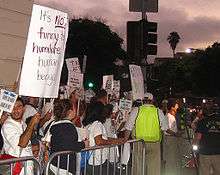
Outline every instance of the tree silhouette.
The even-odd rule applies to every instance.
[[[95,83],[96,88],[101,87],[102,77],[105,74],[112,74],[114,66],[113,62],[114,62],[116,58],[124,59],[128,56],[122,47],[123,39],[119,37],[117,33],[113,32],[108,25],[104,24],[102,20],[78,19],[73,19],[69,24],[69,33],[67,42],[66,47],[65,58],[78,57],[82,66],[82,59],[83,55],[87,55],[87,59],[86,72],[84,76],[85,77],[84,82],[91,81]],[[61,80],[61,84],[65,84],[67,80],[67,76],[68,72],[65,64],[64,65]]]
[[[188,91],[190,94],[198,96],[220,97],[220,83],[219,79],[220,71],[220,43],[215,42],[212,46],[208,47],[204,50],[199,49],[194,52],[190,54],[186,54],[182,59],[171,59],[158,67],[159,71],[157,88],[167,92],[172,85],[173,94],[187,94]]]
[[[176,47],[180,40],[181,39],[178,33],[174,31],[170,33],[167,39],[167,41],[168,41],[173,52],[173,57],[175,57],[175,51]]]

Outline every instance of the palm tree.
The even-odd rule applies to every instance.
[[[175,51],[176,47],[180,40],[181,39],[178,33],[174,31],[170,33],[167,39],[167,41],[168,41],[173,52],[173,57],[175,57]]]

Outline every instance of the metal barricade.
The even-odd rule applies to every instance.
[[[40,175],[41,173],[40,168],[41,168],[39,163],[37,159],[31,156],[26,156],[28,157],[13,158],[2,160],[0,160],[0,167],[4,165],[9,166],[9,171],[8,169],[6,174],[4,171],[4,175],[9,173],[11,175],[13,174],[13,169],[16,163],[22,162],[22,168],[21,166],[22,170],[20,171],[22,171],[24,175],[31,175],[26,172],[28,172],[27,168],[28,166],[28,162],[32,162],[31,165],[32,163],[33,173],[35,175]],[[2,173],[1,171],[0,174]]]
[[[145,163],[145,149],[144,142],[140,140],[130,140],[124,144],[118,145],[113,145],[97,146],[88,148],[81,151],[80,153],[89,153],[84,158],[84,168],[82,169],[79,168],[80,163],[76,161],[76,162],[70,162],[71,156],[76,156],[75,161],[80,154],[72,151],[64,151],[55,153],[51,155],[47,164],[45,171],[46,175],[52,174],[59,175],[71,175],[70,166],[76,166],[76,175],[129,175],[133,175],[137,174],[136,170],[141,168],[140,175],[144,175],[145,173],[144,163]],[[137,154],[135,148],[136,144],[142,147],[140,151],[139,149],[139,154],[141,154],[141,157],[133,157]],[[62,164],[61,166],[61,161],[65,161],[65,166]],[[72,163],[75,165],[70,164]]]

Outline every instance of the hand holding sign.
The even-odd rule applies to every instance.
[[[13,92],[1,89],[0,102],[0,109],[6,112],[7,112],[11,113],[13,109],[15,103],[18,95]]]

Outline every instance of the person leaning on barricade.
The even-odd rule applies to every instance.
[[[181,169],[180,170],[181,164],[180,145],[180,141],[179,137],[181,136],[181,133],[182,132],[178,131],[176,119],[176,114],[179,107],[178,101],[175,99],[169,99],[167,105],[168,111],[167,115],[166,115],[168,119],[169,129],[165,132],[164,139],[164,156],[163,154],[165,166],[164,171],[165,171],[165,175],[175,175],[180,173]]]
[[[116,124],[115,126],[114,120],[111,119],[114,117],[113,110],[113,105],[109,104],[107,104],[104,109],[104,114],[106,117],[106,121],[104,123],[105,128],[107,133],[107,137],[110,138],[118,138],[117,135]],[[119,156],[119,152],[118,147],[114,147],[109,149],[110,153],[110,154],[108,158],[108,161],[113,164],[115,161],[118,162]],[[116,154],[113,153],[117,152],[116,153]]]
[[[32,118],[28,126],[23,122],[23,118],[24,106],[23,102],[21,98],[17,98],[13,109],[11,114],[5,122],[2,127],[1,131],[3,138],[4,143],[3,148],[4,153],[1,157],[10,158],[16,158],[29,156],[33,156],[30,139],[31,139],[34,129],[39,122],[40,120],[40,114],[36,113]],[[16,163],[12,170],[14,171],[12,172],[17,172],[18,174],[23,175],[24,173],[24,168],[22,164],[23,163],[17,162],[19,163]],[[32,175],[33,173],[33,162],[28,160],[26,170],[28,175]],[[3,174],[7,174],[7,171],[6,173]]]
[[[113,144],[120,144],[124,143],[124,139],[108,138],[106,131],[106,130],[103,124],[106,120],[106,115],[104,115],[104,109],[105,107],[103,103],[99,101],[90,104],[87,109],[85,115],[85,117],[83,121],[83,125],[88,129],[89,137],[89,142],[91,147],[96,146],[106,145]],[[102,170],[101,174],[107,174],[107,164],[108,152],[109,152],[107,148],[102,148],[104,149],[98,149],[90,152],[90,156],[88,161],[87,172],[90,175],[92,174],[93,170],[93,165],[94,167],[94,173],[95,175],[99,175],[102,166]],[[110,166],[109,172],[111,175],[111,168]]]
[[[51,154],[54,153],[61,151],[73,151],[78,152],[89,145],[88,139],[81,142],[78,142],[78,134],[76,129],[74,125],[71,121],[74,116],[74,111],[73,113],[71,103],[69,100],[65,99],[59,100],[59,99],[54,101],[54,110],[55,120],[50,126],[46,134],[47,137],[50,137],[49,139],[47,138],[45,140],[50,142],[49,145]],[[68,159],[67,161],[67,155],[61,155],[60,158],[60,165],[59,170],[60,174],[62,174],[75,175],[76,169],[76,155],[74,154],[69,156],[69,165],[71,165],[69,168],[69,172],[66,171]],[[57,159],[53,159],[50,168],[54,174],[57,172]]]
[[[161,147],[160,147],[162,136],[162,131],[166,131],[168,128],[168,124],[167,120],[162,111],[157,109],[153,104],[153,95],[150,93],[145,93],[143,100],[143,104],[138,107],[134,107],[130,114],[129,118],[125,125],[126,132],[125,135],[126,139],[128,139],[131,132],[134,138],[143,140],[144,144],[140,142],[134,144],[133,158],[132,173],[135,174],[142,174],[144,166],[145,174],[154,175],[161,175]],[[143,147],[145,147],[145,151],[144,164],[142,163],[143,157]]]

